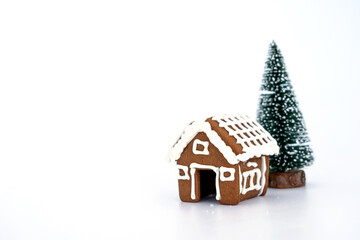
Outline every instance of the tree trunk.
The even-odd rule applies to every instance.
[[[294,170],[296,171],[284,172],[280,172],[270,173],[269,176],[269,187],[274,188],[292,188],[305,186],[305,180],[306,182],[305,173],[303,170]]]

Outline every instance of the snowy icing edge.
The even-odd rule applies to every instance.
[[[170,151],[167,157],[168,161],[177,161],[180,157],[182,153],[185,148],[199,132],[204,132],[208,137],[210,141],[223,155],[230,164],[234,164],[238,163],[237,156],[233,152],[231,148],[224,143],[220,137],[215,131],[211,129],[210,123],[203,121],[195,121],[187,127],[184,131],[179,140]]]
[[[262,128],[260,124],[255,121],[251,120],[252,122],[256,122],[261,128],[264,132],[265,136],[271,138],[271,140],[269,143],[261,145],[248,147],[244,144],[239,143],[243,148],[244,153],[236,155],[230,147],[226,145],[217,132],[211,129],[211,125],[207,122],[203,120],[195,121],[185,128],[185,129],[177,143],[172,147],[167,156],[167,161],[177,161],[180,157],[182,153],[185,148],[199,132],[204,132],[208,137],[210,141],[223,155],[228,162],[233,165],[240,162],[245,162],[251,158],[256,157],[260,157],[263,155],[277,155],[279,152],[279,148],[276,142],[267,131]],[[212,119],[217,121],[224,117],[235,116],[239,117],[244,115],[223,115],[214,117]],[[246,118],[251,119],[245,115]]]

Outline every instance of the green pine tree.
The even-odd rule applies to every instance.
[[[261,87],[261,92],[257,116],[258,121],[273,137],[277,142],[280,148],[279,155],[270,157],[270,172],[285,172],[299,169],[311,165],[314,159],[312,150],[309,144],[310,141],[307,132],[301,111],[299,109],[295,96],[294,91],[287,73],[282,55],[274,40],[270,45]]]

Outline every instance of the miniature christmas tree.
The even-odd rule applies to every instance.
[[[268,56],[265,67],[265,72],[263,76],[263,81],[261,87],[261,92],[257,117],[258,122],[268,131],[277,142],[280,148],[279,155],[270,157],[270,179],[269,183],[270,187],[286,188],[291,187],[305,186],[305,172],[299,169],[311,165],[314,159],[313,152],[309,144],[310,141],[307,132],[301,111],[299,109],[295,96],[293,88],[287,74],[283,58],[274,40],[270,45]]]

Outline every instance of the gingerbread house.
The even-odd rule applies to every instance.
[[[265,195],[267,190],[269,169],[269,155],[278,154],[279,148],[276,142],[265,129],[255,121],[244,115],[236,114],[238,115],[221,115],[193,122],[187,126],[182,134],[170,151],[168,155],[168,161],[176,161],[180,200],[187,202],[197,202],[203,197],[214,194],[219,202],[223,204],[237,204],[241,201],[253,197]]]

